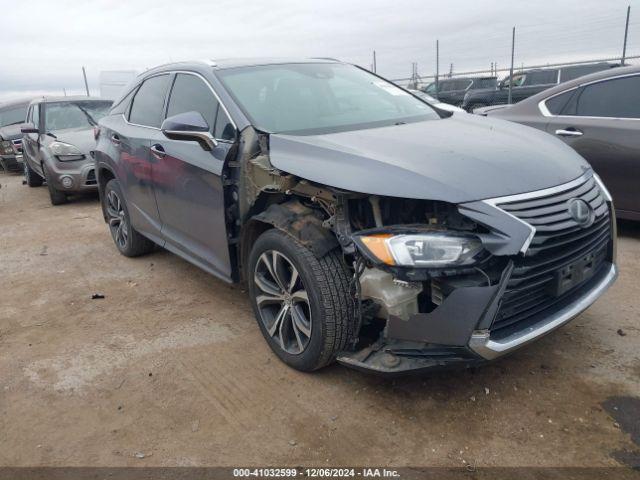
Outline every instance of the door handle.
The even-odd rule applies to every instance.
[[[579,130],[572,127],[570,127],[566,129],[559,129],[555,131],[555,134],[559,136],[568,137],[579,137],[583,135],[583,132]]]
[[[121,141],[118,135],[116,134],[112,134],[110,138],[112,143],[116,146],[120,146],[121,145]]]
[[[160,159],[164,158],[166,155],[166,153],[163,147],[159,144],[155,144],[150,147],[152,154],[155,158]]]

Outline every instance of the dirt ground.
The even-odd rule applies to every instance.
[[[164,250],[134,260],[119,255],[102,220],[96,197],[83,198],[60,207],[51,207],[46,188],[27,188],[19,175],[0,174],[0,464],[6,466],[264,466],[329,465],[456,466],[615,466],[639,461],[637,406],[640,398],[640,226],[628,223],[621,225],[618,258],[621,271],[617,284],[583,315],[564,328],[509,357],[477,370],[447,371],[427,376],[389,380],[363,374],[335,365],[311,375],[290,370],[271,353],[260,334],[244,291],[219,281]],[[106,298],[91,299],[96,292]]]

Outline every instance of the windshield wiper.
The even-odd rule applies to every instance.
[[[86,109],[79,105],[80,104],[75,104],[75,106],[81,110],[87,118],[87,119],[92,126],[98,126],[98,124],[93,118],[86,110]]]

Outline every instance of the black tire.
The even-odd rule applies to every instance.
[[[42,186],[44,179],[38,174],[29,166],[27,161],[23,158],[24,168],[24,173],[26,184],[30,187],[38,187]]]
[[[353,308],[349,292],[349,274],[339,251],[335,250],[319,258],[287,234],[275,229],[271,229],[262,234],[254,244],[249,258],[247,275],[252,306],[262,333],[274,353],[286,364],[298,370],[307,372],[319,369],[334,361],[337,353],[343,350],[349,338],[353,321]],[[267,271],[261,268],[267,266],[263,259],[273,258],[274,254],[284,266],[282,278],[296,269],[298,273],[299,283],[289,289],[289,314],[285,313],[282,318],[278,334],[270,334],[269,329],[278,330],[274,327],[286,303],[268,300],[269,294],[263,287],[268,283],[270,288],[286,283],[290,285],[291,279],[281,282],[269,281]],[[308,326],[311,335],[305,337],[304,330],[294,325],[302,325],[295,319],[304,318],[293,312],[309,313]],[[305,292],[308,301],[295,303],[301,291]],[[282,338],[287,333],[296,339],[288,343]],[[307,340],[303,348],[301,344],[301,337]],[[269,313],[269,308],[278,313]],[[261,302],[259,307],[258,296]]]
[[[50,176],[43,165],[43,171],[45,175],[45,178],[50,197],[51,204],[55,206],[65,204],[67,201],[67,195],[63,192],[57,189],[53,186],[53,182],[49,181]]]
[[[129,257],[135,257],[143,255],[153,251],[155,244],[150,240],[143,236],[132,227],[126,202],[118,181],[112,178],[105,186],[104,194],[101,199],[103,209],[106,214],[110,232],[116,246],[122,255]]]

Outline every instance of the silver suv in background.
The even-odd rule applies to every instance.
[[[95,129],[99,121],[110,109],[113,101],[87,97],[48,97],[35,100],[30,103],[25,123],[21,127],[23,138],[24,162],[24,171],[26,182],[30,187],[40,186],[46,181],[52,205],[58,205],[66,202],[70,194],[97,190],[97,182],[91,152],[95,145]]]

